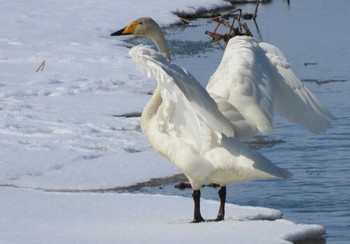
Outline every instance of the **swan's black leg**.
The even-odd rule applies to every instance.
[[[221,186],[220,190],[218,192],[220,199],[220,206],[218,214],[216,219],[214,220],[216,221],[220,221],[224,220],[225,210],[226,193],[226,186]]]
[[[192,196],[193,196],[194,204],[194,218],[193,223],[197,223],[206,221],[202,218],[200,211],[200,197],[201,195],[200,190],[194,190]]]

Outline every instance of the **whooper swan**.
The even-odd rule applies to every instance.
[[[276,47],[266,43],[259,43],[250,37],[234,37],[229,42],[220,65],[211,78],[206,89],[188,72],[170,61],[170,55],[165,38],[158,24],[152,19],[148,17],[143,17],[132,22],[124,28],[111,34],[113,36],[133,34],[153,40],[160,52],[155,51],[144,45],[133,47],[129,53],[135,64],[157,80],[158,84],[151,99],[145,107],[141,117],[141,128],[148,138],[152,147],[175,164],[186,176],[189,180],[193,189],[194,209],[194,222],[200,222],[204,221],[200,211],[200,189],[205,181],[221,185],[219,193],[221,202],[216,221],[224,220],[225,208],[226,184],[246,180],[271,177],[290,178],[291,172],[280,168],[263,156],[251,150],[239,141],[239,137],[251,137],[258,132],[271,133],[273,111],[276,110],[291,121],[301,124],[313,132],[318,133],[323,131],[329,126],[333,116],[312,94],[293,73],[283,55]]]

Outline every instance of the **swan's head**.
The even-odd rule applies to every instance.
[[[125,27],[111,34],[111,36],[130,35],[134,35],[143,37],[151,40],[155,43],[159,50],[164,56],[170,60],[170,53],[169,53],[166,41],[160,27],[152,18],[148,17],[142,17],[138,19],[134,21],[133,21]]]
[[[140,36],[150,39],[152,39],[161,32],[161,30],[159,26],[152,18],[148,17],[142,17],[138,19],[134,21],[133,21],[125,27],[111,34],[111,36],[129,35],[133,35]]]

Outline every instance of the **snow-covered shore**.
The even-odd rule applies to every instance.
[[[2,200],[0,210],[0,243],[180,243],[193,243],[194,239],[200,243],[212,243],[216,241],[222,243],[286,243],[304,239],[305,237],[320,236],[324,234],[323,226],[295,224],[287,220],[280,219],[281,212],[271,209],[252,207],[244,207],[228,204],[226,211],[228,216],[225,221],[218,223],[214,222],[197,224],[190,224],[192,208],[192,199],[180,197],[173,197],[157,195],[101,193],[50,193],[31,190],[7,188],[1,188],[0,192]],[[208,218],[215,216],[220,203],[215,201],[203,200],[202,209]]]
[[[177,197],[108,193],[76,193],[46,192],[41,190],[76,190],[99,189],[127,186],[153,178],[170,176],[178,172],[175,167],[152,150],[140,130],[138,118],[128,118],[116,116],[132,112],[140,112],[149,97],[148,93],[156,84],[137,71],[128,56],[128,50],[122,40],[111,38],[108,34],[140,16],[151,16],[164,26],[179,20],[172,12],[177,10],[190,11],[228,4],[218,0],[194,1],[135,1],[56,0],[52,1],[39,0],[27,1],[6,1],[1,6],[0,47],[0,154],[0,197],[0,243],[138,243],[191,242],[195,240],[207,243],[218,241],[229,243],[280,243],[325,235],[324,227],[317,225],[298,225],[286,220],[273,220],[281,217],[281,212],[269,209],[244,207],[227,204],[227,221],[220,223],[189,224],[192,211],[192,199]],[[208,218],[215,216],[218,206],[217,202],[203,201],[203,215]],[[46,64],[42,72],[34,72],[44,59]]]

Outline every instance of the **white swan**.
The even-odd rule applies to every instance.
[[[151,99],[144,109],[141,118],[141,127],[154,149],[174,163],[188,178],[193,189],[194,209],[194,222],[204,221],[200,212],[200,187],[207,181],[221,185],[219,193],[221,201],[217,221],[224,219],[224,207],[226,195],[226,184],[251,179],[272,177],[289,178],[292,173],[276,166],[266,158],[243,145],[237,137],[248,137],[253,135],[258,131],[266,133],[271,131],[273,110],[276,106],[278,110],[283,110],[283,106],[289,106],[293,99],[299,99],[297,105],[302,107],[302,112],[293,114],[290,119],[303,124],[317,132],[329,126],[333,117],[303,85],[295,76],[298,82],[295,89],[290,84],[280,85],[274,79],[279,78],[283,82],[287,82],[279,70],[283,68],[285,73],[292,73],[284,57],[278,49],[268,44],[260,44],[250,37],[236,37],[230,40],[221,63],[209,82],[207,90],[202,87],[192,75],[180,67],[170,62],[170,56],[164,36],[158,24],[150,18],[146,17],[134,21],[124,28],[111,34],[112,36],[132,34],[145,37],[154,41],[160,53],[142,45],[131,48],[130,55],[136,65],[144,69],[159,82]],[[281,89],[287,93],[287,102],[280,104],[276,102],[284,96],[275,93]],[[319,116],[314,120],[304,120],[310,116],[302,113],[311,111],[315,112],[311,116]],[[236,69],[228,69],[232,64]],[[312,126],[311,122],[315,122],[317,126]],[[277,61],[271,64],[270,59]],[[299,90],[304,96],[298,95]],[[280,61],[286,65],[281,66]]]

